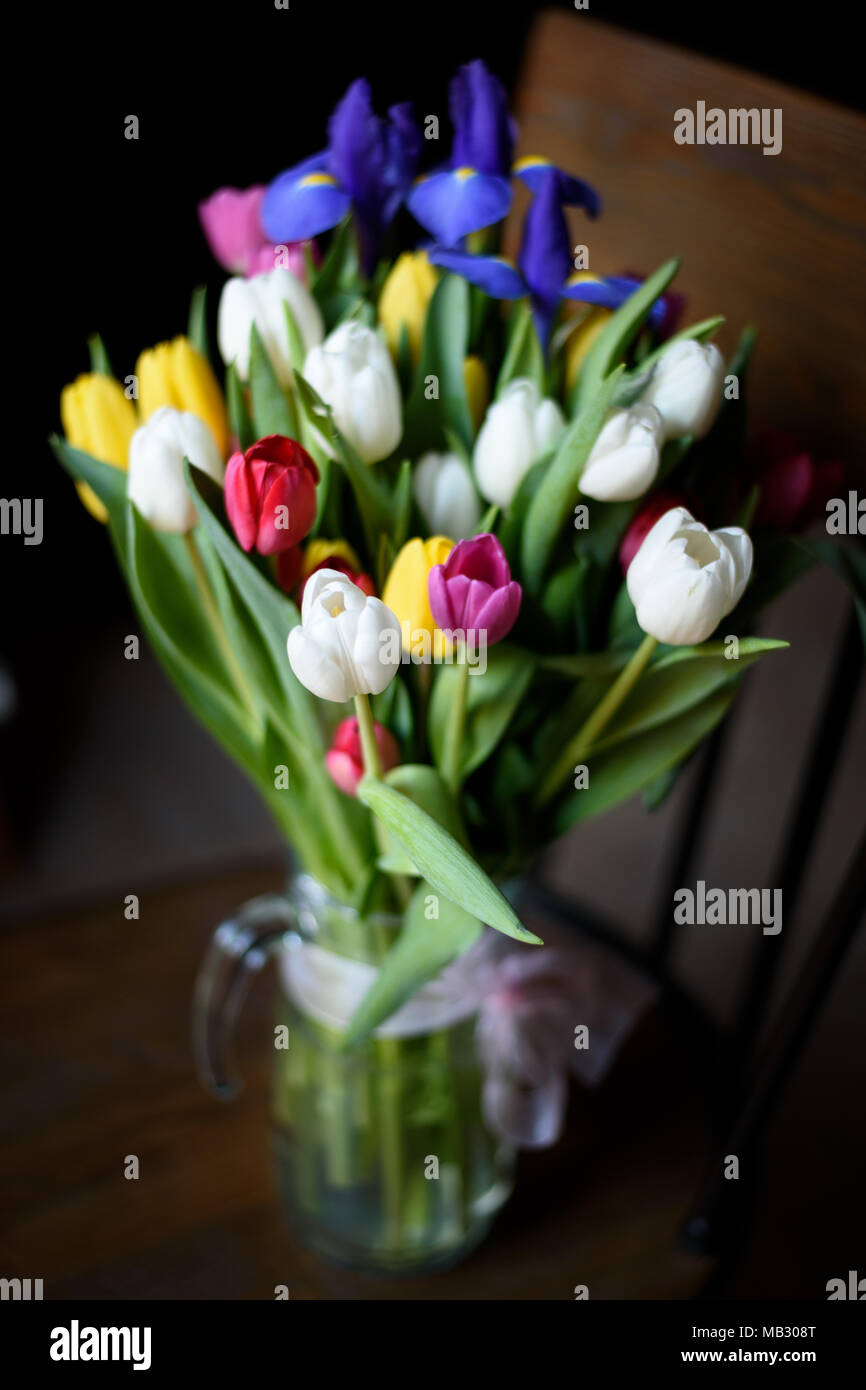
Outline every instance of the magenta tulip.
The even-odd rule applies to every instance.
[[[472,640],[474,635],[481,635],[488,645],[500,641],[511,629],[519,613],[522,594],[521,586],[511,579],[510,569],[502,545],[492,534],[487,533],[461,541],[452,550],[445,563],[432,567],[428,579],[428,593],[432,615],[441,630],[465,634],[464,640]]]

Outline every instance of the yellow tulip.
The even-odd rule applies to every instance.
[[[221,390],[209,363],[187,338],[180,336],[169,342],[163,343],[141,353],[135,368],[138,384],[140,418],[144,423],[159,409],[167,406],[194,414],[210,428],[222,458],[228,454],[230,433],[227,413]]]
[[[302,578],[306,578],[328,558],[336,556],[345,562],[349,569],[356,573],[361,572],[362,566],[355,550],[345,540],[329,540],[321,538],[315,538],[306,545],[303,556]]]
[[[134,406],[116,380],[100,373],[88,373],[80,376],[62,390],[60,406],[63,431],[70,445],[105,463],[125,471],[128,467],[129,445],[138,423]],[[87,483],[78,482],[76,487],[83,504],[102,523],[107,519],[107,510]]]
[[[480,428],[484,419],[489,401],[489,379],[485,364],[479,356],[470,355],[465,358],[463,371],[466,394],[476,433]]]
[[[392,355],[398,356],[402,330],[405,324],[412,361],[417,361],[420,353],[423,330],[429,303],[437,283],[437,274],[424,252],[405,252],[399,256],[386,279],[381,292],[378,309],[379,320],[383,327]]]
[[[596,305],[586,313],[579,325],[567,338],[565,346],[566,390],[570,392],[576,381],[584,362],[596,339],[611,315],[611,310]],[[569,285],[581,283],[598,283],[601,278],[587,271],[581,271],[571,276],[568,281]]]
[[[432,636],[436,626],[429,604],[427,576],[434,566],[445,562],[454,546],[452,539],[441,536],[435,536],[425,540],[416,537],[408,541],[399,552],[390,571],[384,588],[383,601],[400,620],[404,649],[410,650],[416,635],[426,632]]]

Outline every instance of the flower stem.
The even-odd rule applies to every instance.
[[[261,722],[255,699],[229,640],[208,575],[193,533],[189,530],[184,538],[203,608],[207,616],[213,635],[241,701],[258,726]]]
[[[561,783],[571,774],[573,767],[582,761],[638,680],[650,660],[657,645],[657,639],[647,634],[626,665],[565,749],[542,783],[535,800],[536,807],[547,803],[558,789]]]
[[[461,756],[466,719],[469,668],[465,651],[462,647],[457,654],[458,681],[451,706],[449,718],[446,728],[441,769],[442,777],[453,792],[459,789]]]
[[[374,777],[381,779],[383,771],[379,750],[375,734],[375,726],[368,696],[362,692],[354,696],[355,709],[358,720],[365,772]]]

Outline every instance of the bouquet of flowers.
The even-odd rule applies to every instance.
[[[319,932],[293,964],[292,1041],[281,1060],[278,1120],[295,1137],[292,1200],[312,1221],[331,1198],[375,1190],[375,1216],[352,1209],[353,1239],[395,1262],[416,1252],[456,1248],[491,1201],[497,1157],[481,1136],[539,1088],[554,1110],[527,1142],[548,1142],[558,1130],[576,1014],[567,1004],[559,1039],[541,1038],[569,981],[522,922],[508,883],[556,836],[638,792],[657,807],[690,755],[732,706],[744,669],[785,642],[748,635],[757,609],[808,563],[766,527],[750,540],[763,492],[743,461],[744,383],[754,334],[747,329],[728,363],[713,342],[721,317],[676,329],[675,258],[647,277],[592,274],[572,248],[565,208],[596,219],[601,201],[591,186],[539,157],[512,162],[515,132],[501,85],[479,60],[460,70],[451,83],[451,158],[422,173],[423,134],[406,103],[376,116],[367,82],[355,81],[332,113],[326,148],[261,188],[220,190],[198,208],[203,230],[229,277],[218,304],[216,369],[202,291],[194,295],[186,334],[142,353],[131,376],[116,380],[100,338],[91,339],[91,372],[64,389],[55,451],[91,513],[106,524],[144,632],[190,708],[259,787],[304,872],[304,908]],[[467,1023],[505,980],[524,1003],[522,1046],[494,1046],[491,1013],[477,1036]],[[500,232],[518,182],[530,195],[516,264],[500,254]],[[449,1178],[432,1197],[429,1156]]]

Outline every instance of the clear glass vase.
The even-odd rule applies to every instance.
[[[197,982],[194,1016],[194,1043],[200,1075],[211,1090],[225,1097],[238,1089],[227,1065],[230,1031],[251,974],[271,955],[276,959],[278,981],[272,1078],[273,1151],[278,1189],[295,1231],[306,1244],[331,1260],[373,1272],[411,1272],[450,1265],[478,1244],[511,1191],[515,1150],[489,1132],[482,1115],[482,1069],[475,1049],[475,1008],[452,995],[447,1002],[424,990],[369,1039],[351,1050],[343,1050],[343,1027],[399,930],[401,918],[382,914],[363,916],[336,900],[314,879],[300,874],[283,894],[255,900],[217,929]]]

